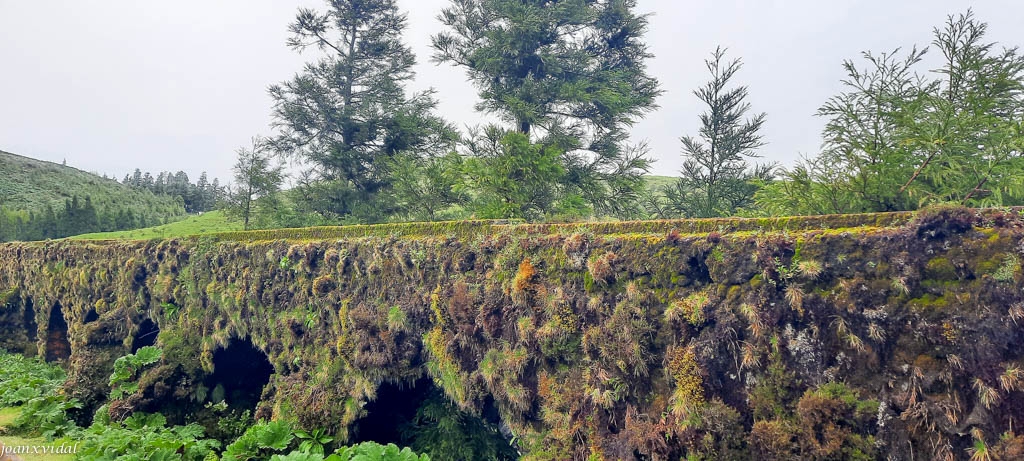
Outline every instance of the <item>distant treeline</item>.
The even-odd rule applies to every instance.
[[[74,196],[65,201],[64,207],[56,209],[50,205],[40,211],[11,210],[0,207],[0,241],[25,240],[39,240],[65,237],[87,233],[134,229],[162,224],[168,221],[176,214],[180,216],[182,212],[158,207],[138,211],[137,207],[97,208],[88,196],[83,199]]]
[[[135,169],[133,173],[123,178],[122,184],[138,189],[145,189],[159,195],[165,195],[181,198],[186,212],[191,213],[197,213],[213,210],[224,195],[224,189],[216,178],[209,182],[206,171],[201,173],[196,183],[192,183],[185,172],[179,171],[175,173],[167,172],[161,172],[155,177],[149,172],[144,173],[139,169]]]

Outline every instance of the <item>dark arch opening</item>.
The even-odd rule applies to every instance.
[[[51,310],[48,323],[45,356],[46,361],[50,362],[67,360],[71,354],[71,347],[68,338],[68,327],[60,304],[56,302]]]
[[[35,343],[38,339],[38,324],[36,321],[36,316],[32,301],[30,298],[25,300],[23,316],[23,323],[26,333],[27,341],[30,343]]]
[[[160,331],[157,325],[150,319],[145,319],[139,326],[138,330],[134,335],[131,347],[131,351],[133,354],[143,347],[155,345]]]
[[[263,390],[275,370],[265,354],[246,339],[230,341],[227,347],[214,352],[213,357],[214,372],[205,377],[204,385],[208,390],[208,399],[214,403],[225,402],[230,409],[247,410],[254,410],[260,402]]]
[[[407,383],[401,384],[383,383],[378,390],[376,399],[365,406],[367,414],[353,424],[351,443],[372,441],[383,444],[392,443],[401,446],[409,446],[420,452],[430,454],[432,459],[448,459],[459,461],[459,454],[441,451],[441,446],[460,447],[470,447],[469,460],[479,459],[518,460],[518,454],[500,430],[500,419],[496,408],[491,404],[487,405],[481,417],[459,410],[429,378],[423,377],[411,384]],[[445,439],[450,443],[438,444],[438,439]]]
[[[94,308],[88,310],[83,320],[83,323],[87,324],[95,321],[98,320],[99,316],[97,312]]]

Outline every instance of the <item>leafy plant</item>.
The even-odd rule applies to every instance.
[[[177,318],[180,311],[180,307],[172,303],[168,302],[165,302],[160,305],[162,306],[164,315],[168,318]]]
[[[393,444],[383,445],[373,442],[365,442],[360,444],[352,446],[340,448],[332,455],[326,458],[327,461],[430,461],[431,457],[425,454],[418,455],[409,448],[400,448]]]
[[[319,428],[309,432],[298,430],[293,434],[300,440],[299,449],[302,452],[316,454],[324,454],[324,446],[332,442],[335,438],[326,434],[325,429]]]
[[[95,423],[82,434],[83,442],[78,456],[83,459],[100,461],[113,460],[148,460],[201,461],[214,454],[221,444],[215,440],[204,438],[204,431],[201,426],[194,424],[183,426],[167,427],[166,418],[160,414],[152,414],[136,413],[122,422],[111,424]]]
[[[37,358],[27,358],[19,354],[9,354],[0,349],[0,370],[4,370],[0,377],[0,407],[10,407],[22,405],[38,397],[55,394],[57,388],[63,384],[66,378],[65,372],[56,365],[48,364]]]
[[[275,455],[269,459],[272,461],[429,461],[430,457],[426,454],[418,455],[408,448],[400,448],[393,444],[383,445],[373,442],[365,442],[358,445],[340,448],[335,453],[325,457],[323,454],[294,451],[286,455]]]
[[[138,391],[138,383],[134,381],[142,369],[159,361],[162,356],[162,350],[153,346],[146,346],[141,348],[134,354],[130,354],[117,359],[114,364],[114,371],[110,378],[109,383],[111,387],[111,399],[121,399]]]
[[[50,394],[34,398],[29,401],[22,406],[20,416],[13,421],[12,428],[16,432],[24,434],[40,436],[52,440],[73,433],[78,429],[74,422],[69,419],[67,414],[68,410],[82,408],[80,402],[75,399],[67,399],[62,396]]]
[[[291,444],[295,437],[289,423],[281,421],[261,421],[251,427],[233,443],[227,446],[221,459],[228,460],[243,461],[253,459],[262,459],[274,453],[286,450]]]

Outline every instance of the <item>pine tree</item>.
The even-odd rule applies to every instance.
[[[942,56],[941,66],[925,74],[918,71],[927,50],[914,47],[905,52],[863,53],[864,63],[844,61],[847,78],[843,80],[843,91],[828,100],[818,113],[827,119],[823,153],[785,173],[785,179],[759,193],[757,201],[770,214],[913,210],[929,203],[956,202],[971,206],[1016,205],[1024,195],[1024,57],[1016,47],[1004,47],[985,41],[988,27],[970,12],[949,16],[945,25],[934,29],[933,45]]]
[[[266,140],[260,137],[254,137],[250,148],[241,148],[237,150],[237,161],[233,168],[235,176],[235,189],[230,199],[229,214],[237,217],[242,220],[244,229],[250,229],[254,216],[260,211],[258,204],[270,197],[279,190],[284,178],[282,165],[273,165],[269,146]]]
[[[600,214],[628,215],[642,183],[641,176],[649,166],[644,150],[626,145],[627,128],[645,113],[655,108],[655,99],[660,93],[657,80],[646,73],[645,61],[651,56],[641,38],[647,27],[647,16],[635,14],[635,0],[552,1],[544,0],[456,0],[439,16],[448,30],[432,37],[436,61],[463,67],[479,90],[478,110],[496,115],[512,126],[510,130],[527,136],[530,142],[540,143],[540,151],[561,150],[560,161],[564,174],[557,178],[563,202],[573,202],[573,196],[585,199]],[[511,139],[508,145],[519,145]]]
[[[275,138],[275,147],[312,165],[308,194],[315,194],[310,205],[322,214],[330,216],[354,215],[364,221],[379,221],[395,210],[387,196],[392,180],[389,164],[399,154],[424,155],[435,152],[447,152],[454,139],[454,131],[443,120],[431,113],[437,104],[431,91],[407,95],[404,87],[413,77],[414,54],[401,38],[406,25],[406,16],[400,13],[394,0],[333,0],[325,13],[301,8],[290,30],[293,35],[287,44],[299,53],[312,47],[321,53],[321,58],[308,64],[294,79],[271,87],[270,94],[274,101],[273,117],[280,134]]]
[[[701,125],[698,136],[682,136],[684,162],[680,178],[676,184],[665,191],[671,209],[683,217],[708,217],[732,215],[740,208],[750,204],[756,189],[752,182],[758,180],[771,180],[773,166],[762,166],[751,170],[747,159],[757,157],[756,150],[764,145],[760,131],[766,119],[766,114],[760,113],[746,118],[751,106],[746,100],[749,90],[744,86],[730,87],[731,80],[743,65],[739,59],[725,61],[726,50],[720,47],[712,53],[712,57],[705,61],[712,79],[693,92],[708,108],[700,117]]]

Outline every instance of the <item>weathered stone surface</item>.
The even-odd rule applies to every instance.
[[[692,453],[715,459],[842,459],[855,457],[909,459],[966,458],[979,439],[995,454],[1018,454],[1024,440],[1012,432],[1024,419],[1024,272],[1024,219],[1019,211],[945,208],[907,214],[747,220],[555,225],[436,224],[342,230],[322,229],[230,234],[221,237],[138,242],[57,242],[0,244],[0,336],[3,346],[65,361],[71,375],[65,391],[94,409],[104,401],[111,362],[155,335],[165,359],[142,376],[140,393],[110,405],[112,413],[161,410],[173,417],[200,410],[221,349],[249,344],[266,356],[273,373],[261,394],[257,415],[291,419],[306,427],[327,426],[344,435],[383,382],[410,382],[427,375],[454,401],[469,412],[495,407],[530,459],[675,459]]]

